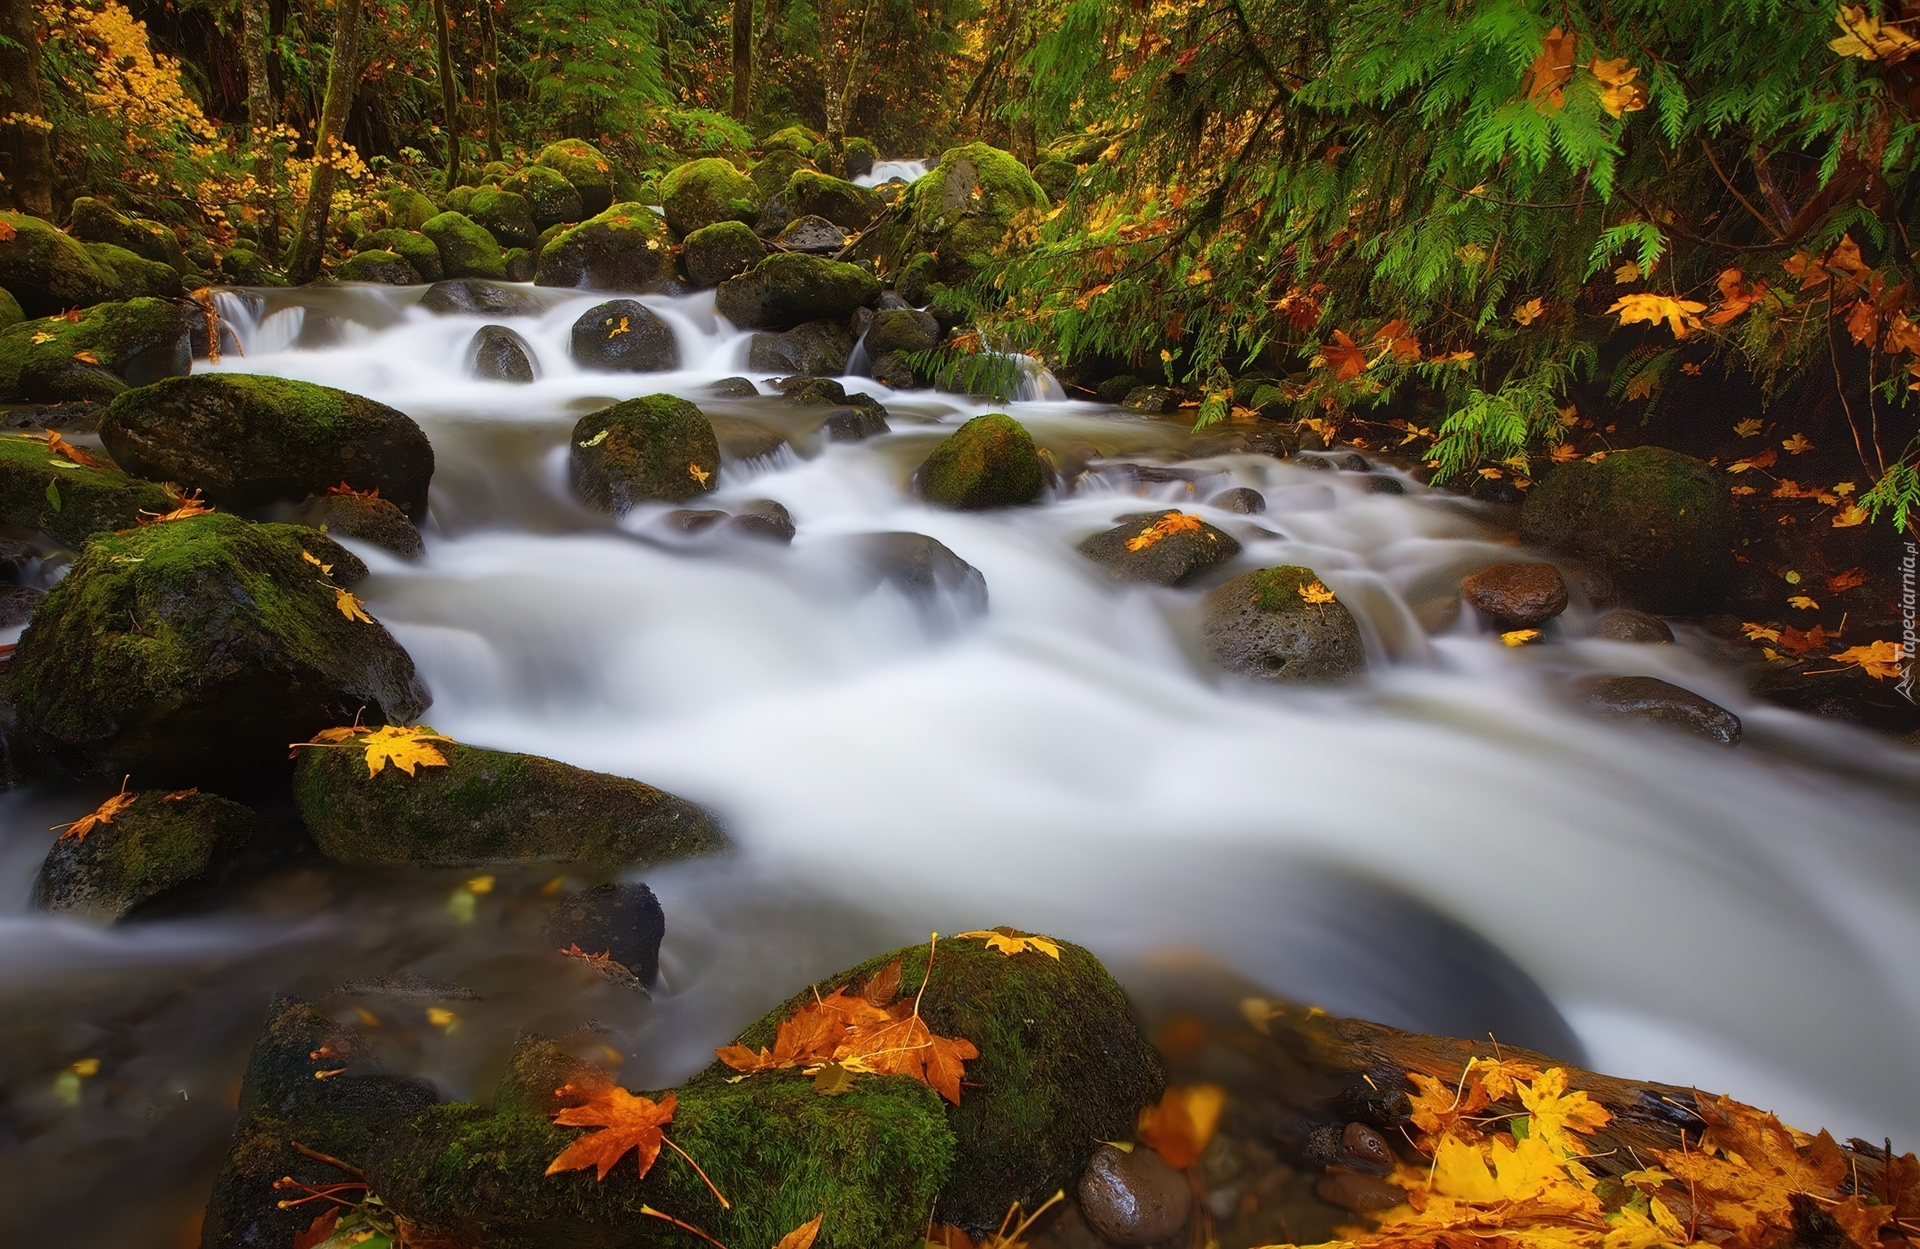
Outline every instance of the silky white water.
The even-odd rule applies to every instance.
[[[435,699],[426,719],[453,738],[636,777],[713,807],[743,847],[740,857],[646,873],[667,904],[669,986],[726,965],[728,986],[657,1038],[651,1070],[673,1079],[779,994],[898,938],[1007,923],[1088,944],[1119,970],[1166,949],[1197,950],[1282,993],[1409,1027],[1495,1030],[1522,1044],[1575,1035],[1561,1048],[1595,1068],[1735,1094],[1805,1127],[1913,1143],[1920,1118],[1920,769],[1909,747],[1750,701],[1701,639],[1676,648],[1581,641],[1511,650],[1463,625],[1429,638],[1412,608],[1454,594],[1459,575],[1506,556],[1468,504],[1408,485],[1405,496],[1368,492],[1365,479],[1242,454],[1182,463],[1202,480],[1154,487],[1146,502],[1098,471],[1030,508],[964,515],[923,507],[905,485],[928,448],[983,404],[847,379],[888,406],[894,433],[857,444],[824,444],[779,400],[716,402],[703,384],[744,370],[746,338],[715,318],[711,296],[645,298],[676,330],[683,367],[665,375],[582,373],[566,357],[570,323],[603,296],[543,291],[544,316],[505,320],[535,349],[538,380],[522,386],[469,380],[464,350],[481,319],[424,313],[415,290],[354,288],[221,298],[245,349],[216,367],[297,377],[355,390],[407,411],[432,438],[438,462],[426,558],[414,564],[356,545],[374,573],[355,590],[412,655]],[[1118,586],[1073,549],[1080,539],[1154,503],[1198,510],[1246,545],[1226,574],[1279,563],[1309,564],[1359,616],[1373,671],[1364,682],[1331,691],[1258,687],[1210,671],[1195,645],[1200,591]],[[649,507],[616,525],[573,505],[566,490],[566,439],[575,419],[608,401],[661,390],[685,394],[719,417],[786,429],[800,450],[725,466],[707,508],[776,498],[799,526],[793,546],[678,535]],[[89,974],[202,960],[223,941],[261,965],[331,922],[320,903],[301,914],[165,918],[106,934],[19,915],[5,919],[0,992],[67,965]],[[1650,673],[1687,685],[1741,714],[1748,742],[1733,751],[1651,728],[1598,723],[1556,701],[1550,686],[1570,671]],[[985,575],[990,606],[979,616],[849,581],[844,535],[892,531],[930,534]],[[1178,425],[1084,403],[1024,401],[1007,407],[1062,464],[1173,461],[1188,438]],[[4,868],[20,894],[48,840],[16,805]],[[1234,483],[1262,490],[1270,511],[1251,518],[1208,509],[1203,499]]]

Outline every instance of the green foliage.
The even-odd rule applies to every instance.
[[[658,9],[646,0],[610,0],[586,6],[550,0],[535,0],[519,12],[516,32],[529,46],[527,77],[531,99],[558,122],[558,128],[572,132],[629,131],[645,127],[652,109],[668,102],[660,49]]]

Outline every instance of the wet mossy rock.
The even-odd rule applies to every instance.
[[[25,744],[76,777],[132,775],[135,784],[209,785],[235,778],[251,782],[286,769],[286,745],[362,715],[373,723],[410,721],[430,702],[409,657],[380,624],[349,619],[338,609],[337,591],[366,576],[364,564],[324,534],[299,526],[254,523],[219,512],[103,536],[88,544],[66,578],[53,587],[21,639],[5,678]],[[307,554],[333,570],[324,575]]]
[[[554,236],[540,252],[534,281],[537,285],[602,290],[648,292],[663,289],[672,275],[668,230],[657,214],[644,205],[629,202],[615,205],[594,217]]]
[[[390,228],[373,232],[360,241],[363,248],[390,252],[403,257],[418,275],[418,281],[437,282],[444,276],[437,247],[423,234],[415,230]]]
[[[858,266],[796,253],[780,253],[767,257],[752,269],[719,285],[715,308],[738,328],[783,330],[813,320],[846,318],[856,309],[868,303],[880,292],[877,278]]]
[[[641,502],[683,503],[717,488],[721,456],[712,425],[696,405],[672,395],[658,394],[624,401],[582,418],[572,430],[569,449],[569,471],[573,493],[583,504],[597,511],[619,517]]]
[[[1015,1199],[1031,1211],[1059,1188],[1071,1188],[1102,1140],[1132,1139],[1139,1110],[1157,1099],[1166,1081],[1160,1055],[1140,1030],[1123,990],[1094,955],[1081,947],[1059,940],[1060,960],[1033,949],[1009,956],[976,938],[941,938],[919,1010],[935,1035],[968,1039],[981,1056],[967,1061],[960,1105],[941,1103],[956,1137],[956,1152],[934,1218],[969,1229],[995,1228]],[[901,997],[919,994],[928,967],[928,945],[922,944],[879,956],[817,985],[823,996],[839,985],[859,984],[898,958],[902,963]],[[777,1027],[814,994],[809,986],[741,1033],[740,1042],[753,1049],[772,1045]],[[691,1083],[695,1088],[736,1074],[716,1062]],[[751,1076],[738,1087],[792,1079],[776,1073]],[[856,1091],[873,1077],[855,1077]]]
[[[462,213],[448,210],[431,218],[421,226],[421,233],[433,242],[439,254],[443,273],[446,278],[476,277],[503,280],[507,277],[505,261],[498,243],[492,234]]]
[[[1645,447],[1611,453],[1597,463],[1576,460],[1544,476],[1529,493],[1521,515],[1522,542],[1568,554],[1600,567],[1627,601],[1650,612],[1677,614],[1710,610],[1718,603],[1731,575],[1735,523],[1731,498],[1718,473],[1695,458],[1665,448]]]
[[[994,413],[972,418],[934,448],[915,476],[920,494],[932,504],[956,510],[978,510],[1027,504],[1037,499],[1045,486],[1045,468],[1037,448],[1027,430],[1010,416]]]
[[[879,158],[878,150],[871,141],[862,137],[849,137],[844,144],[844,156],[845,168],[848,178],[856,178],[871,174]]]
[[[583,140],[567,139],[548,145],[537,157],[536,164],[552,169],[562,175],[580,196],[580,212],[589,216],[605,211],[613,202],[614,182],[612,164],[598,149]]]
[[[914,184],[912,212],[916,235],[915,250],[935,254],[939,279],[950,284],[965,281],[986,268],[1020,219],[1039,219],[1050,205],[1046,194],[1021,163],[1009,153],[980,142],[945,151],[938,166]]]
[[[1206,522],[1182,527],[1138,548],[1130,548],[1129,543],[1147,536],[1149,530],[1180,513],[1172,510],[1121,516],[1114,528],[1087,537],[1077,548],[1081,554],[1105,567],[1109,574],[1119,581],[1152,583],[1170,587],[1184,586],[1240,553],[1240,543],[1231,535]]]
[[[1339,601],[1309,603],[1302,590],[1321,583],[1313,570],[1298,566],[1278,566],[1244,574],[1210,592],[1203,607],[1202,640],[1210,660],[1231,672],[1261,680],[1291,683],[1320,683],[1346,679],[1365,671],[1366,659],[1360,631],[1349,609]]]
[[[661,372],[679,367],[678,343],[670,326],[657,314],[635,299],[613,299],[589,309],[576,319],[570,333],[569,354],[582,369],[625,372]]]
[[[686,163],[669,172],[661,181],[659,188],[667,224],[676,235],[683,237],[703,227],[723,221],[738,221],[750,224],[759,216],[765,197],[753,180],[725,159],[709,157]]]
[[[544,165],[534,164],[522,168],[501,183],[502,189],[526,198],[535,225],[543,230],[556,224],[581,221],[584,216],[580,194],[560,172]]]
[[[84,312],[76,323],[55,317],[22,322],[0,331],[0,402],[53,403],[84,400],[104,404],[129,388],[188,373],[191,362],[188,327],[177,304],[162,299],[142,298],[120,303],[98,304]]]
[[[815,1249],[906,1249],[917,1242],[951,1163],[955,1141],[934,1091],[904,1077],[863,1078],[844,1096],[821,1097],[807,1079],[792,1076],[758,1077],[734,1086],[715,1080],[681,1087],[669,1134],[704,1169],[732,1206],[723,1211],[696,1172],[673,1150],[664,1151],[643,1180],[630,1158],[600,1182],[591,1170],[544,1176],[545,1167],[581,1132],[552,1125],[551,1082],[569,1066],[557,1053],[532,1097],[503,1086],[492,1112],[473,1105],[444,1104],[417,1115],[371,1168],[371,1180],[383,1199],[410,1221],[459,1243],[499,1249],[682,1249],[694,1239],[664,1221],[641,1215],[642,1205],[675,1214],[729,1245],[771,1246],[790,1231],[824,1214]]]
[[[101,263],[81,242],[43,220],[25,214],[0,212],[0,222],[12,228],[12,237],[0,242],[0,286],[11,292],[28,317],[47,317],[70,307],[84,307],[118,297],[119,276]]]
[[[0,329],[8,328],[26,319],[25,313],[11,293],[0,287]]]
[[[424,432],[406,415],[375,400],[317,384],[261,375],[217,373],[170,379],[121,395],[101,419],[101,437],[117,463],[139,476],[201,490],[216,505],[245,508],[281,501],[297,502],[343,483],[361,491],[376,489],[418,521],[425,516],[435,456]]]
[[[478,279],[449,279],[434,283],[422,296],[421,307],[440,315],[466,315],[490,317],[536,316],[544,310],[539,298],[529,291]]]
[[[468,216],[478,225],[485,229],[504,247],[524,247],[533,243],[540,233],[526,198],[514,192],[482,189],[473,196],[466,211]]]
[[[761,147],[764,152],[787,151],[808,157],[822,140],[821,136],[804,125],[795,124],[784,128],[773,133],[762,142]]]
[[[178,273],[185,271],[186,261],[182,248],[173,231],[155,221],[123,215],[102,200],[90,197],[78,197],[72,203],[69,210],[69,234],[82,241],[115,244],[148,260],[168,265]]]
[[[819,216],[849,231],[865,229],[884,208],[881,198],[873,191],[846,180],[807,170],[797,170],[790,178],[784,192],[792,217]]]
[[[142,297],[175,299],[185,294],[179,273],[167,264],[150,260],[123,247],[108,243],[86,243],[85,248],[101,268],[112,273],[115,280],[114,298],[126,300]]]
[[[50,848],[36,879],[32,902],[37,909],[110,921],[125,917],[139,905],[180,887],[210,882],[250,844],[258,824],[253,810],[214,794],[143,791],[109,823],[97,824],[81,838],[64,836]]]
[[[422,193],[403,187],[396,187],[387,194],[388,221],[393,228],[416,232],[426,221],[439,212],[432,200]]]
[[[400,508],[385,498],[345,494],[327,496],[319,505],[319,527],[329,534],[365,542],[407,559],[416,559],[424,553],[424,544],[419,531]]]
[[[749,343],[747,367],[755,372],[837,378],[845,373],[855,342],[851,333],[837,321],[822,320],[803,324],[783,333],[755,333]]]
[[[777,149],[770,152],[754,165],[749,174],[764,196],[770,198],[784,190],[793,174],[802,169],[818,172],[807,155],[784,149]]]
[[[160,485],[129,476],[113,467],[58,467],[45,441],[35,436],[0,434],[0,524],[46,533],[73,546],[80,546],[92,534],[136,527],[144,511],[149,518],[172,510],[176,503]]]
[[[361,251],[335,268],[333,275],[338,281],[349,282],[376,283],[390,285],[411,285],[419,283],[422,279],[409,261],[399,254],[384,250]]]
[[[294,769],[294,796],[304,822],[322,852],[340,862],[359,867],[471,867],[546,862],[579,863],[610,870],[682,860],[729,848],[728,838],[708,813],[691,803],[634,780],[580,769],[541,757],[444,742],[435,744],[448,766],[419,768],[413,777],[391,766],[370,777],[363,752],[351,746],[303,748]]]
[[[725,221],[701,228],[686,235],[683,246],[683,260],[689,281],[697,288],[715,287],[730,278],[749,270],[766,255],[766,248],[750,226],[738,221]]]

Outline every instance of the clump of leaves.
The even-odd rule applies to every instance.
[[[390,725],[375,729],[355,724],[323,730],[308,742],[290,744],[293,751],[309,748],[354,748],[363,750],[370,778],[378,775],[389,763],[412,777],[419,767],[448,766],[448,761],[432,743],[441,742],[451,743],[454,739],[439,735],[428,725],[398,726]]]
[[[1200,530],[1203,524],[1202,518],[1178,512],[1173,512],[1154,521],[1125,543],[1126,549],[1131,552],[1142,551],[1175,534]]]
[[[122,790],[102,802],[94,811],[69,824],[52,826],[49,831],[63,830],[59,839],[81,841],[96,827],[113,823],[116,816],[128,809],[135,803],[139,795],[127,792],[127,778],[123,778]]]

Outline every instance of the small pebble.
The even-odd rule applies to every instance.
[[[1217,494],[1207,501],[1210,505],[1223,510],[1244,514],[1255,514],[1264,513],[1267,507],[1265,499],[1258,491],[1248,487],[1235,487]]]
[[[1669,644],[1674,643],[1674,636],[1670,627],[1661,619],[1648,613],[1628,608],[1620,608],[1608,612],[1597,621],[1593,630],[1593,637],[1609,640],[1640,643]]]
[[[1186,1224],[1192,1203],[1192,1189],[1185,1175],[1171,1167],[1153,1149],[1138,1145],[1129,1153],[1106,1144],[1095,1153],[1079,1183],[1078,1196],[1082,1219],[1104,1240],[1115,1246],[1146,1246],[1169,1239]]]

